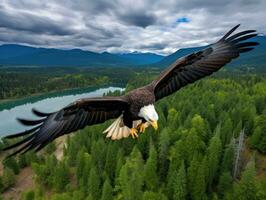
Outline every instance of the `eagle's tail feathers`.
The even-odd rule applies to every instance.
[[[106,137],[109,138],[111,138],[113,140],[120,140],[120,139],[128,137],[130,134],[130,129],[128,127],[124,126],[123,125],[123,115],[121,115],[104,131],[103,132],[103,133],[107,133]]]

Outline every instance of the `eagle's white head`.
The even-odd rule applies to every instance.
[[[146,106],[145,106],[141,108],[138,114],[138,116],[144,118],[148,123],[152,125],[155,130],[157,130],[158,126],[157,122],[158,120],[158,115],[153,104],[151,104]]]

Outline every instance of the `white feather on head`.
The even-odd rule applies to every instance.
[[[143,118],[147,121],[149,122],[152,121],[158,121],[158,115],[153,104],[150,104],[146,106],[143,106],[140,110],[138,114],[138,116]]]

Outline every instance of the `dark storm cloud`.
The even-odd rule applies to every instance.
[[[141,49],[155,50],[159,50],[165,48],[167,45],[167,43],[166,43],[160,42],[162,43],[156,43],[144,44],[140,44],[138,47]]]
[[[115,36],[115,34],[119,33],[119,30],[114,31],[109,29],[109,27],[103,26],[100,24],[96,24],[92,22],[90,23],[86,22],[86,26],[90,32],[82,33],[81,34],[86,37],[86,36],[90,37],[91,33],[94,33],[94,36],[99,37],[111,38]]]
[[[0,43],[18,43],[38,46],[62,48],[80,48],[93,51],[125,52],[134,51],[149,51],[164,54],[168,54],[173,52],[180,48],[205,45],[216,40],[230,28],[238,23],[242,24],[242,29],[246,28],[257,29],[259,33],[266,33],[266,26],[264,20],[266,16],[265,10],[266,4],[266,0],[226,0],[222,1],[204,0],[171,0],[167,1],[163,0],[99,0],[95,1],[81,0],[72,0],[58,1],[48,0],[44,1],[26,0],[0,0]]]
[[[0,27],[3,27],[19,31],[26,31],[36,33],[41,33],[55,35],[67,35],[72,34],[75,32],[73,30],[69,29],[61,24],[51,19],[46,17],[42,17],[27,13],[21,14],[17,14],[9,12],[7,12],[2,6],[0,14]]]
[[[111,10],[116,9],[116,5],[117,5],[115,1],[105,0],[90,1],[86,0],[74,0],[76,1],[70,0],[64,0],[65,4],[64,5],[71,8],[72,9],[77,12],[78,11],[84,12],[86,13],[90,13],[90,15],[95,14],[105,13],[109,11],[107,10]]]
[[[49,45],[49,41],[45,40],[45,38],[39,39],[41,38],[35,37],[31,37],[33,36],[25,32],[20,32],[20,34],[14,33],[14,31],[13,30],[9,30],[4,28],[0,28],[0,41],[3,43],[13,43],[28,44],[36,46],[43,45]]]
[[[146,13],[127,13],[119,16],[119,19],[124,22],[130,25],[138,26],[144,28],[148,27],[146,26],[154,25],[156,22],[156,17],[154,15]]]

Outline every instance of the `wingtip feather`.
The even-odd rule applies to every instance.
[[[11,139],[27,135],[35,131],[41,127],[39,126],[36,127],[31,129],[18,133],[10,135],[8,135],[2,138],[5,139]]]
[[[239,24],[235,26],[224,35],[221,39],[221,41],[224,40],[236,30],[240,25],[241,24]]]
[[[46,117],[52,114],[53,113],[45,113],[40,111],[35,108],[32,108],[32,113],[39,117]]]
[[[22,124],[23,125],[28,126],[32,126],[37,125],[43,122],[45,119],[37,120],[31,120],[19,118],[16,118],[18,122]]]

